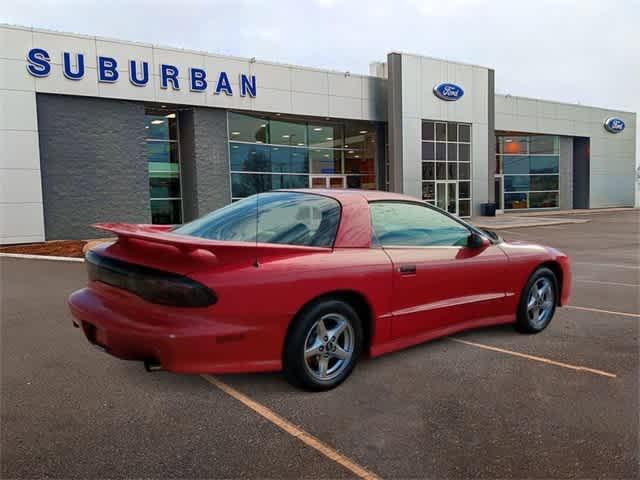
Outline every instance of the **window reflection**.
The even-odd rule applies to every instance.
[[[176,112],[164,110],[157,110],[147,109],[145,116],[145,148],[148,165],[151,220],[153,224],[178,224],[182,222],[182,211],[181,178],[178,137],[178,122]]]
[[[377,189],[376,164],[376,127],[366,122],[350,121],[341,122],[319,121],[308,122],[298,119],[290,119],[279,116],[251,115],[229,112],[228,119],[230,166],[232,174],[232,198],[237,199],[255,193],[276,188],[309,187],[309,174],[327,176],[317,179],[320,184],[343,187]],[[273,176],[254,175],[250,173],[265,173]],[[277,177],[274,173],[285,174]]]

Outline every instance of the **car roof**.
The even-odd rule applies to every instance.
[[[375,190],[353,189],[331,189],[305,188],[303,189],[282,189],[276,191],[286,191],[313,194],[317,194],[333,198],[339,201],[350,197],[357,196],[362,197],[368,201],[393,200],[404,200],[414,202],[422,200],[407,195],[391,192]]]

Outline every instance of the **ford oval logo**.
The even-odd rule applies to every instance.
[[[615,117],[610,117],[605,120],[604,125],[606,130],[612,133],[619,133],[623,131],[625,127],[625,123],[622,119]]]
[[[458,100],[464,96],[464,90],[459,86],[454,84],[448,83],[441,83],[436,85],[433,90],[435,95],[439,98],[446,101],[454,101]]]

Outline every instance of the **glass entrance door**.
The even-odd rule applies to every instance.
[[[346,176],[342,175],[311,175],[310,177],[309,184],[310,188],[343,189],[347,188],[346,180]]]
[[[441,181],[436,183],[436,206],[441,209],[453,214],[458,215],[458,185],[457,181]]]

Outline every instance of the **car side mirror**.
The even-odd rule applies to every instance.
[[[467,247],[474,249],[482,248],[489,245],[489,240],[478,234],[473,231],[469,236],[467,240]]]

